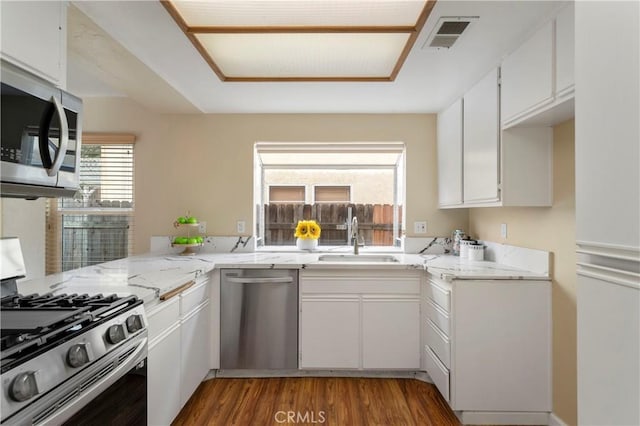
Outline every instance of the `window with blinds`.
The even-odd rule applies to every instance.
[[[81,149],[80,178],[80,189],[73,198],[50,199],[47,217],[47,273],[64,271],[126,257],[133,251],[134,178],[134,144],[135,138],[131,135],[83,135],[83,144]]]

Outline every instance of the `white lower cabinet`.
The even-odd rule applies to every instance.
[[[181,331],[181,406],[186,403],[203,379],[209,373],[210,351],[210,345],[208,339],[204,337],[210,335],[210,305],[208,299],[203,304],[199,306],[182,320]]]
[[[464,423],[486,422],[516,424],[529,418],[546,424],[551,410],[551,285],[550,281],[502,280],[455,280],[447,282],[431,276],[423,288],[423,305],[427,307],[422,322],[425,344],[423,354],[424,366],[438,389]]]
[[[418,297],[410,297],[388,296],[362,296],[362,368],[367,369],[420,369],[420,331],[419,327],[420,315],[420,302]]]
[[[209,276],[204,276],[197,279],[195,285],[180,294],[147,310],[149,340],[148,359],[148,425],[169,425],[208,373],[212,362],[211,349],[211,320],[209,294]]]
[[[420,285],[423,273],[419,271],[392,271],[332,270],[300,270],[300,369],[377,369],[382,370],[401,369],[416,370],[420,368]]]
[[[339,369],[357,369],[359,365],[360,350],[359,345],[359,310],[360,302],[358,297],[306,297],[301,300],[300,335],[301,354],[300,359],[300,367],[314,369],[330,368]]]
[[[181,339],[179,317],[179,300],[176,298],[148,312],[149,330],[148,371],[147,400],[148,404],[148,425],[169,425],[181,409],[179,394],[179,388],[175,385],[180,382],[180,362],[181,352],[180,345]],[[155,328],[154,324],[158,324],[159,333],[152,333],[152,329]]]

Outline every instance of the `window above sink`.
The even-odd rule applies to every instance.
[[[401,142],[355,143],[277,143],[262,142],[255,144],[254,179],[254,192],[256,249],[269,250],[295,246],[294,230],[299,220],[314,220],[323,228],[318,244],[318,251],[345,248],[352,245],[352,218],[358,217],[360,242],[364,239],[364,249],[373,248],[400,249],[404,232],[405,144]]]

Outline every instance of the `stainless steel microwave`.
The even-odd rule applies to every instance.
[[[23,70],[2,60],[0,77],[1,85],[0,127],[1,131],[1,179],[0,196],[33,199],[40,197],[55,197],[72,196],[79,187],[79,173],[82,124],[82,100]]]

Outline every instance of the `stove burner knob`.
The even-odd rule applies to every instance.
[[[80,367],[90,361],[88,352],[85,343],[77,344],[71,346],[67,353],[67,361],[68,365],[74,368]]]
[[[10,387],[9,393],[12,399],[19,402],[25,401],[38,394],[38,390],[34,371],[19,373],[14,379]]]
[[[130,333],[134,333],[144,328],[144,325],[142,320],[142,316],[137,314],[135,314],[130,316],[126,319],[126,323],[127,329]]]
[[[109,327],[106,334],[106,339],[109,343],[113,344],[117,344],[125,339],[125,335],[124,328],[121,324],[116,324]]]

